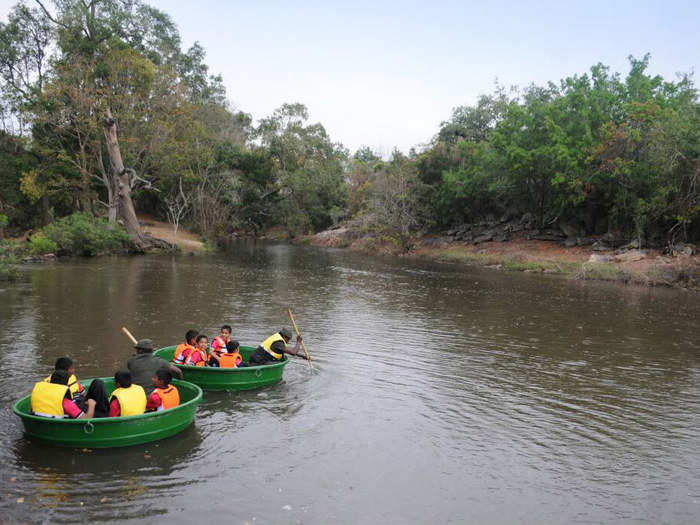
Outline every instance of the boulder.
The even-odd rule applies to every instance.
[[[593,253],[589,258],[588,262],[593,263],[606,263],[611,261],[612,257],[608,255],[604,255],[596,253]]]
[[[697,250],[695,244],[683,243],[677,243],[672,246],[670,251],[672,255],[678,255],[691,256],[695,254]]]
[[[531,226],[535,224],[536,222],[536,218],[533,213],[527,212],[521,217],[520,222],[521,225],[526,225]]]
[[[625,239],[617,232],[610,232],[610,231],[602,236],[601,240],[605,242],[605,244],[611,247],[616,248],[621,246],[625,244]]]
[[[578,245],[578,238],[571,237],[567,237],[564,242],[564,246],[568,248],[574,247]]]
[[[485,242],[492,241],[494,236],[493,232],[488,231],[474,238],[473,241],[474,244],[479,244]]]
[[[593,243],[592,247],[594,251],[601,252],[606,251],[610,251],[612,248],[607,245],[606,243],[601,240],[600,240]]]
[[[614,260],[618,262],[629,262],[641,260],[648,256],[648,252],[643,250],[635,249],[619,253],[614,256]]]
[[[560,222],[559,227],[563,234],[570,238],[574,238],[579,236],[579,232],[577,228],[568,223],[564,222]]]

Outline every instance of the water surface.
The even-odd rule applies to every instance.
[[[281,245],[240,243],[225,254],[206,256],[154,256],[64,260],[31,267],[23,283],[0,286],[0,415],[6,422],[0,429],[0,520],[46,522],[293,523],[697,523],[700,519],[700,296],[689,292],[625,287],[397,259],[370,258],[343,251]],[[49,372],[56,357],[69,353],[77,363],[79,377],[111,375],[133,352],[119,328],[125,324],[139,337],[152,337],[160,346],[177,343],[191,326],[211,335],[226,321],[243,344],[254,344],[286,324],[286,308],[291,305],[320,371],[312,375],[303,361],[286,366],[284,382],[264,390],[240,393],[206,393],[194,425],[175,438],[127,449],[82,451],[59,448],[26,439],[10,404]]]

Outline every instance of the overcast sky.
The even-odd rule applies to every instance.
[[[672,79],[676,73],[696,71],[700,62],[700,2],[673,0],[664,1],[590,0],[584,2],[489,1],[304,1],[148,0],[153,5],[170,14],[179,27],[186,47],[198,40],[206,49],[211,72],[222,74],[232,103],[257,118],[267,115],[284,102],[302,102],[308,106],[312,120],[323,123],[333,139],[344,143],[351,151],[365,144],[385,154],[396,146],[404,150],[429,140],[456,105],[473,103],[478,95],[492,90],[496,78],[503,85],[542,83],[585,71],[599,61],[626,73],[628,55],[652,54],[651,71]],[[0,17],[4,19],[14,1],[0,0]]]

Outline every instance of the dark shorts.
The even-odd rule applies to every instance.
[[[251,356],[250,361],[250,366],[256,366],[273,364],[279,362],[261,347],[258,347]]]

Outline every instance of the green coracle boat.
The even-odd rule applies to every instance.
[[[177,365],[183,372],[184,380],[198,385],[205,390],[229,390],[234,391],[254,389],[275,384],[282,380],[283,370],[288,362],[286,355],[281,362],[268,365],[232,368],[201,367]],[[169,346],[158,350],[153,353],[171,363],[177,346]],[[248,362],[256,347],[241,346],[240,352],[244,362]]]
[[[172,436],[182,431],[193,422],[197,405],[202,402],[202,391],[197,385],[184,381],[173,380],[173,384],[179,389],[181,405],[171,409],[132,416],[105,418],[79,419],[58,419],[31,415],[30,402],[30,395],[23,397],[14,404],[13,411],[21,419],[28,436],[63,446],[86,448],[107,448],[128,446],[155,441]],[[114,389],[114,378],[102,378],[109,395]],[[80,381],[86,389],[94,379]]]

